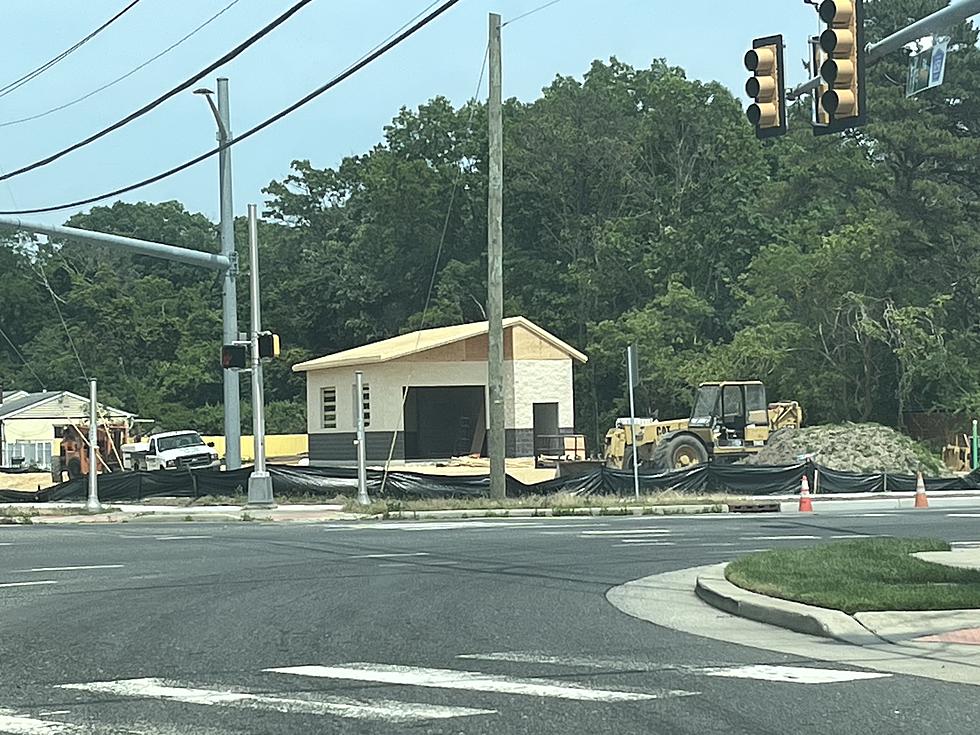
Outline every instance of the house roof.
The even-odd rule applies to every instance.
[[[69,391],[43,391],[45,392],[30,393],[19,398],[4,402],[0,407],[0,420],[12,418],[30,409],[46,404],[59,404],[59,399],[70,398],[88,405],[88,399],[82,397]],[[68,412],[55,409],[49,413],[35,418],[82,418]],[[133,417],[134,414],[101,404],[104,411],[114,416]]]
[[[23,397],[27,395],[27,391],[17,390],[3,390],[0,399],[5,402],[11,400]]]
[[[304,372],[322,369],[362,364],[387,362],[468,339],[488,334],[488,321],[435,328],[412,332],[293,365],[293,372]],[[587,359],[585,355],[524,317],[519,316],[503,319],[504,330],[520,325],[578,362],[586,363]]]

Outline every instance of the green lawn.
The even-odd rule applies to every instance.
[[[849,613],[882,610],[935,610],[980,608],[980,571],[953,568],[926,562],[911,556],[912,551],[949,551],[949,545],[944,541],[928,539],[872,538],[790,550],[775,550],[748,555],[730,564],[725,571],[727,579],[738,586],[766,595],[839,610]]]

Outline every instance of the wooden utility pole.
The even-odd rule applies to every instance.
[[[506,494],[505,455],[505,430],[503,314],[502,239],[502,209],[503,161],[501,55],[501,16],[492,12],[489,16],[489,99],[488,103],[489,147],[488,224],[488,337],[489,344],[488,367],[489,419],[490,494],[492,498],[504,498]]]

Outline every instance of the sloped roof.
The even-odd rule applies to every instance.
[[[2,400],[5,401],[12,400],[23,397],[27,395],[27,391],[17,390],[2,390]]]
[[[362,364],[386,362],[476,337],[488,334],[488,321],[435,328],[412,332],[293,365],[293,372],[304,372],[322,369]],[[517,316],[503,319],[504,330],[517,326],[522,326],[573,359],[583,363],[588,360],[585,355],[524,317]]]
[[[30,393],[24,396],[10,400],[5,399],[4,403],[0,406],[0,418],[15,413],[51,398],[57,394],[48,392],[42,392],[38,393]]]
[[[0,407],[0,419],[10,418],[33,407],[47,403],[54,403],[60,398],[69,397],[88,405],[88,399],[68,391],[43,391],[45,392],[30,393],[20,398],[4,402]],[[133,417],[134,414],[104,405],[100,404],[105,412],[115,416]],[[44,418],[60,418],[66,412],[52,411],[50,415]]]

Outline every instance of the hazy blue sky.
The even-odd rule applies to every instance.
[[[815,11],[800,0],[754,0],[750,3],[721,0],[565,0],[504,28],[504,95],[532,101],[557,74],[581,77],[593,59],[615,57],[640,68],[658,56],[686,69],[690,78],[719,80],[744,98],[742,56],[752,37],[780,32],[786,35],[791,84],[805,80],[806,37],[818,27]],[[364,152],[380,139],[382,128],[402,106],[414,107],[439,93],[460,104],[474,93],[486,41],[488,11],[500,12],[505,21],[543,4],[544,0],[464,0],[435,23],[339,87],[234,150],[235,211],[240,215],[248,202],[262,202],[261,187],[287,174],[291,160],[306,158],[321,167],[335,164],[345,155]],[[429,4],[429,0],[317,0],[220,72],[230,78],[233,131],[241,132],[287,105],[340,71]],[[158,172],[214,146],[214,124],[204,100],[187,92],[108,137],[45,168],[0,184],[0,209],[18,209],[59,203],[101,193]],[[77,105],[34,122],[0,128],[0,166],[7,172],[75,141],[134,110],[220,56],[291,5],[293,0],[240,0],[232,9],[177,49],[121,83]],[[49,109],[114,79],[177,40],[227,4],[231,0],[143,0],[126,16],[44,75],[0,99],[0,123]],[[125,5],[125,0],[3,0],[4,43],[0,49],[0,87],[75,43]],[[126,201],[179,199],[191,210],[217,219],[217,164],[214,158],[186,172],[128,195]],[[71,211],[24,218],[61,223]],[[754,6],[753,18],[741,17],[747,5]]]

